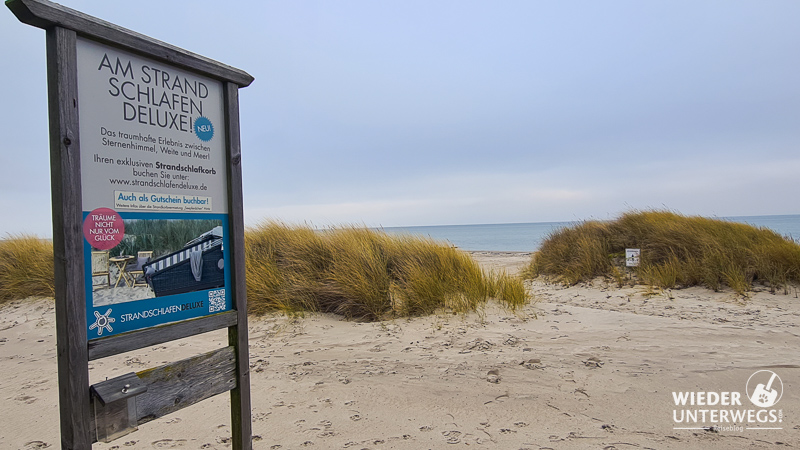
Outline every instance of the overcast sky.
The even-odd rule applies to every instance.
[[[408,1],[139,1],[63,0],[61,4],[245,70],[255,77],[255,82],[240,92],[246,223],[253,224],[268,218],[325,225],[349,223],[389,226],[560,221],[612,217],[632,208],[669,208],[688,214],[727,216],[800,213],[800,1],[783,1]],[[21,23],[4,7],[1,16],[0,120],[4,137],[0,157],[0,233],[30,233],[51,236],[44,31]]]

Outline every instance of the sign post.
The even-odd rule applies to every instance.
[[[220,393],[231,391],[232,444],[235,449],[251,449],[251,430],[239,124],[238,89],[249,85],[254,79],[245,72],[45,0],[9,0],[5,3],[20,21],[46,30],[57,336],[62,449],[90,449],[93,442],[112,440],[135,430],[137,426]],[[88,361],[227,327],[230,346],[136,374],[129,374],[89,386]],[[98,270],[106,283],[96,284]],[[174,382],[178,370],[180,383]]]

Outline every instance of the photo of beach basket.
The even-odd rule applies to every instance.
[[[153,291],[156,297],[185,293],[194,291],[224,287],[223,228],[219,226],[186,243],[185,247],[180,250],[153,260],[143,266],[146,281]]]

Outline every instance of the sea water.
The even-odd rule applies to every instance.
[[[541,243],[551,233],[561,228],[577,224],[579,222],[543,222],[537,223],[462,225],[396,227],[382,228],[390,234],[408,234],[429,237],[435,240],[445,242],[467,251],[492,251],[531,252],[537,250]],[[749,216],[723,217],[718,219],[749,224],[758,227],[768,228],[783,236],[796,240],[800,239],[800,215],[772,215],[770,216]]]

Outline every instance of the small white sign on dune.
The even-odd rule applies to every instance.
[[[638,267],[640,260],[640,249],[636,248],[630,248],[625,250],[626,256],[626,267]]]

